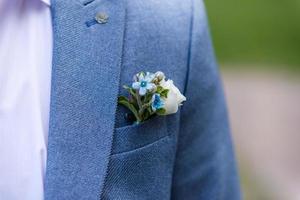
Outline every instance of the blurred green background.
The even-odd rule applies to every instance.
[[[289,70],[299,70],[300,62],[300,0],[239,0],[228,0],[224,1],[216,0],[207,0],[206,5],[207,9],[216,52],[220,63],[230,63],[230,66],[236,66],[241,67],[243,63],[252,64],[260,64],[260,66],[275,68],[279,67],[283,67]]]
[[[228,0],[224,1],[216,0],[205,0],[213,41],[218,60],[220,64],[228,106],[233,138],[240,171],[241,183],[245,200],[300,200],[300,162],[299,157],[300,147],[298,143],[300,139],[300,105],[300,0]]]

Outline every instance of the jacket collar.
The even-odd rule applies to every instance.
[[[81,0],[52,0],[51,4],[52,14],[54,46],[53,56],[50,119],[47,165],[45,185],[45,199],[99,199],[102,191],[111,151],[120,74],[120,69],[122,60],[123,40],[125,29],[125,15],[126,11],[124,1],[114,0],[91,1]],[[91,22],[99,11],[109,15],[109,21],[105,24],[94,24],[88,27],[85,22]]]

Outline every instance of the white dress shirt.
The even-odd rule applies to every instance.
[[[50,0],[0,0],[0,200],[42,200],[44,195],[43,182],[45,174],[47,142],[51,79],[52,41],[52,31],[50,7]]]

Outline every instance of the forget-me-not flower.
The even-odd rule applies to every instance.
[[[151,103],[152,101],[151,107],[152,105],[152,110],[155,111],[164,107],[164,102],[162,98],[161,99],[160,94],[157,93],[153,94],[152,99]]]
[[[143,73],[138,74],[135,81],[132,85],[132,88],[138,90],[139,90],[139,95],[144,96],[147,92],[152,90],[156,87],[154,83],[152,83],[153,77],[154,79],[154,74],[147,72],[146,75]]]

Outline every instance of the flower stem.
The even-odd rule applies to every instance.
[[[135,95],[139,109],[139,113],[138,111],[139,115],[139,118],[142,119],[143,106],[142,103],[140,96],[137,91],[135,94]]]

